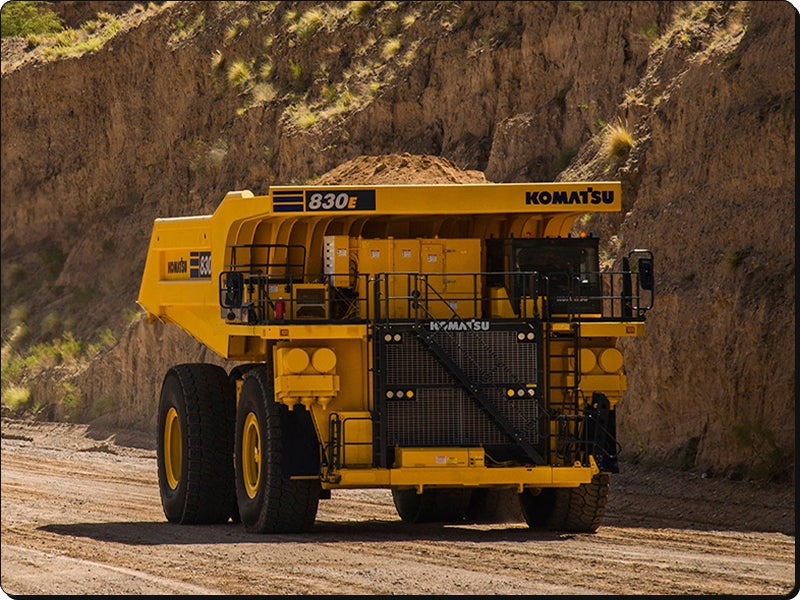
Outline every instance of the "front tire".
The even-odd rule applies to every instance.
[[[246,373],[240,392],[237,410],[235,437],[236,475],[236,492],[240,517],[247,530],[256,533],[300,533],[310,531],[315,520],[321,489],[319,479],[291,479],[292,472],[291,461],[299,454],[306,452],[319,453],[309,412],[297,408],[290,412],[287,406],[274,402],[271,374],[267,368],[250,370]]]
[[[157,454],[159,488],[163,510],[168,521],[183,524],[224,523],[229,519],[234,499],[233,447],[234,397],[225,369],[209,364],[186,364],[172,367],[165,376],[160,396],[158,417]]]

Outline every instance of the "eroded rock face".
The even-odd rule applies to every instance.
[[[743,473],[792,472],[794,450],[795,344],[795,208],[794,25],[788,11],[754,2],[743,13],[730,12],[716,30],[708,30],[696,53],[684,57],[682,48],[668,48],[656,73],[661,80],[666,99],[642,119],[643,147],[637,164],[630,164],[630,186],[636,201],[617,232],[625,251],[637,246],[650,247],[657,255],[658,295],[645,338],[624,345],[629,364],[629,390],[620,412],[626,446],[633,449],[641,441],[647,450],[681,455],[680,461]],[[683,70],[665,66],[669,62],[687,65]]]
[[[634,247],[649,247],[656,255],[657,297],[644,338],[624,341],[629,390],[619,409],[619,436],[629,458],[640,452],[717,470],[781,472],[794,454],[794,161],[794,17],[791,5],[782,2],[732,3],[405,3],[393,13],[382,6],[358,21],[344,17],[304,40],[286,26],[283,13],[255,14],[255,5],[183,2],[123,15],[122,30],[96,53],[49,62],[21,61],[22,46],[3,41],[2,163],[3,335],[7,336],[10,307],[27,302],[31,328],[53,312],[80,338],[88,339],[106,327],[119,327],[121,311],[134,306],[153,217],[211,213],[227,190],[248,188],[261,193],[271,184],[305,180],[377,183],[622,179],[624,214],[581,221],[578,226],[602,236],[609,266]],[[129,426],[151,426],[162,376],[171,363],[218,359],[181,331],[137,322],[84,373],[71,376],[89,398],[112,398],[115,409],[102,418]],[[296,97],[322,98],[324,85],[348,83],[365,91],[368,81],[354,81],[366,69],[379,86],[338,117],[302,129],[283,112]],[[275,99],[239,111],[250,96],[227,82],[225,70],[211,66],[215,50],[228,61],[273,59]],[[612,162],[602,153],[602,125],[623,119],[636,140],[630,154]],[[55,252],[57,269],[32,297],[8,287],[7,273],[24,271],[36,280]],[[403,48],[396,59],[380,55],[390,20]],[[202,26],[177,43],[178,24],[201,22]],[[53,386],[42,381],[33,391],[43,399],[53,398]],[[300,65],[308,77],[302,91],[289,65]],[[224,33],[238,23],[235,37]]]

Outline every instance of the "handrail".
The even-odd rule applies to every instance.
[[[266,273],[259,269],[241,268],[222,272],[219,277],[220,304],[228,321],[250,324],[297,320],[313,320],[338,322],[395,321],[413,321],[422,318],[439,320],[460,319],[527,320],[540,318],[550,321],[642,321],[653,304],[653,292],[642,289],[637,271],[628,270],[596,272],[583,274],[523,272],[437,273],[393,272],[373,274]],[[299,319],[297,309],[314,298],[312,289],[319,290],[319,311]],[[510,276],[514,286],[509,291],[503,286],[486,287],[486,281]],[[352,288],[333,286],[330,282],[343,280],[356,282]],[[509,306],[511,310],[500,317],[497,309],[501,304]],[[301,298],[298,290],[304,290]]]

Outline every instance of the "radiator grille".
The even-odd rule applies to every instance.
[[[413,330],[394,328],[377,336],[376,347],[384,366],[375,391],[385,399],[387,391],[412,389],[414,398],[386,398],[384,411],[386,441],[387,446],[488,445],[507,445],[511,443],[508,437],[468,394],[449,371],[425,347]],[[433,339],[514,427],[523,432],[529,444],[539,443],[538,422],[539,418],[537,344],[518,340],[518,329],[484,331],[438,331]],[[523,390],[524,397],[508,397],[508,390]]]

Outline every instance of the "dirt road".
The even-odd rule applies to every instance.
[[[795,594],[794,493],[784,488],[702,478],[694,474],[623,465],[624,472],[614,477],[605,522],[596,535],[548,535],[531,533],[522,523],[458,526],[412,526],[400,522],[386,490],[334,491],[331,499],[322,501],[314,530],[307,535],[255,535],[246,533],[241,525],[179,526],[165,522],[158,497],[155,452],[149,439],[123,432],[96,432],[84,426],[2,420],[2,479],[1,584],[6,594],[594,594]]]

